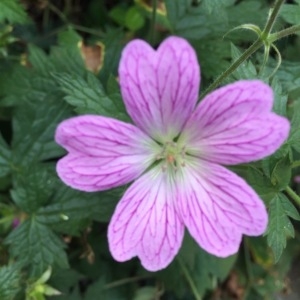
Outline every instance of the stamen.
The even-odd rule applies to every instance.
[[[185,146],[179,146],[176,142],[172,141],[167,141],[162,147],[161,153],[159,153],[156,157],[157,160],[164,160],[164,162],[162,162],[162,171],[164,172],[168,170],[172,170],[176,172],[177,171],[179,167],[184,167],[185,165],[185,160],[186,152],[185,154],[186,149]]]

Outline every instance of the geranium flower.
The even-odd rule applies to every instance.
[[[185,227],[201,248],[216,256],[225,257],[237,252],[243,235],[256,236],[264,233],[267,223],[267,213],[264,203],[244,180],[222,166],[245,163],[265,157],[276,151],[288,136],[289,123],[286,119],[271,112],[273,101],[273,94],[270,87],[258,80],[242,80],[218,89],[207,96],[196,106],[199,91],[200,73],[195,52],[185,40],[177,37],[168,37],[155,52],[145,41],[135,40],[129,43],[123,51],[119,67],[120,87],[127,111],[135,125],[102,116],[88,115],[75,117],[61,123],[57,128],[56,141],[70,152],[56,164],[58,175],[68,185],[76,189],[89,192],[106,190],[132,182],[115,209],[108,228],[109,249],[112,255],[117,261],[126,261],[137,255],[143,266],[150,271],[155,271],[166,267],[178,252],[182,242]]]

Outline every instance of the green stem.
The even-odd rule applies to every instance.
[[[300,161],[298,160],[293,162],[291,167],[293,168],[300,167]]]
[[[216,88],[221,84],[223,80],[227,77],[233,72],[247,59],[255,52],[264,44],[266,39],[267,39],[270,44],[272,41],[270,38],[272,35],[275,40],[287,35],[291,34],[299,30],[298,25],[290,27],[292,30],[287,31],[289,28],[285,30],[281,31],[276,34],[270,35],[269,34],[272,29],[278,15],[281,6],[284,2],[284,0],[277,0],[275,3],[273,8],[269,16],[263,31],[259,39],[256,40],[237,60],[226,70],[220,75],[216,79],[204,92],[200,97],[203,97]]]
[[[96,30],[82,26],[74,24],[70,24],[69,26],[74,29],[79,31],[88,33],[92,35],[98,36],[99,37],[103,37],[103,34],[99,32]]]
[[[220,75],[219,75],[213,83],[205,90],[201,96],[202,97],[203,97],[216,88],[221,84],[223,80],[227,77],[233,72],[246,60],[256,51],[263,45],[263,41],[261,39],[257,39],[237,60],[233,62],[231,66]]]
[[[300,206],[300,198],[288,185],[285,190],[287,194],[291,197],[298,206]]]
[[[274,43],[273,42],[289,35],[295,34],[295,33],[300,31],[300,23],[299,25],[295,25],[280,31],[275,33],[271,34],[268,39],[270,43]]]
[[[152,45],[153,45],[155,41],[155,28],[156,20],[157,4],[157,0],[152,0],[152,17],[151,24],[150,41]]]
[[[55,6],[49,1],[47,3],[48,8],[54,13],[65,23],[69,23],[67,17]]]
[[[264,29],[262,33],[262,35],[267,38],[272,29],[277,17],[282,4],[286,1],[284,0],[277,0],[275,3],[270,15],[269,16]]]
[[[251,266],[251,260],[249,251],[248,242],[247,238],[245,236],[244,241],[244,254],[246,270],[248,279],[248,283],[250,286],[253,280],[253,274]]]
[[[126,278],[116,281],[109,283],[104,285],[103,289],[108,289],[112,288],[129,283],[134,282],[141,280],[142,280],[153,277],[153,275],[149,274],[149,275]]]
[[[179,256],[178,255],[177,259],[182,270],[188,283],[189,284],[192,291],[196,300],[202,300],[202,298],[198,291],[192,278],[190,275],[188,270],[183,262]]]

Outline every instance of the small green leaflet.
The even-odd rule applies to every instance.
[[[29,21],[26,13],[24,9],[19,0],[1,0],[0,3],[0,22],[7,20],[12,23],[25,23]]]
[[[94,74],[88,72],[85,77],[80,77],[76,75],[62,74],[55,74],[55,78],[60,85],[63,92],[67,94],[64,98],[68,103],[76,107],[76,111],[81,114],[97,114],[112,117],[119,119],[128,119],[123,107],[123,111],[118,111],[117,107],[113,100],[109,98],[100,82]]]
[[[64,250],[65,246],[63,242],[45,225],[38,222],[34,216],[33,218],[28,219],[9,234],[5,241],[5,243],[9,245],[9,249],[11,256],[17,258],[19,262],[29,267],[31,276],[37,277],[41,276],[48,267],[55,265],[61,268],[68,268],[68,263],[67,256]]]
[[[272,81],[271,86],[274,92],[274,98],[273,111],[283,116],[286,116],[287,99],[288,99],[287,95],[283,91],[282,86],[279,79],[277,77],[273,77],[275,78]]]
[[[2,266],[0,269],[0,299],[3,300],[10,300],[15,299],[16,294],[18,293],[20,289],[20,285],[21,275],[19,269],[14,265],[10,265],[6,266]]]
[[[286,246],[286,241],[287,237],[294,237],[294,228],[289,218],[289,217],[296,220],[300,220],[300,216],[298,212],[294,206],[286,196],[282,193],[278,193],[272,200],[269,205],[269,222],[267,232],[266,231],[268,245],[272,248],[274,255],[274,259],[277,263],[283,251]]]
[[[30,164],[23,167],[21,172],[15,174],[14,181],[14,187],[11,191],[11,196],[13,200],[17,205],[21,209],[29,214],[32,214],[36,212],[38,208],[39,208],[47,203],[54,192],[55,188],[54,184],[56,180],[55,176],[50,176],[48,168],[42,164]]]
[[[62,149],[54,142],[54,134],[57,124],[61,121],[67,118],[70,114],[70,109],[62,100],[62,94],[59,92],[53,92],[46,97],[42,103],[35,105],[22,105],[17,108],[13,120],[13,126],[14,134],[12,144],[12,154],[15,167],[18,171],[20,165],[25,165],[25,164],[57,157],[63,153]]]

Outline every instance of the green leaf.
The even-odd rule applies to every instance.
[[[288,23],[295,25],[297,25],[299,24],[300,16],[300,7],[299,5],[289,4],[284,4],[281,8],[280,12],[280,16]]]
[[[93,219],[102,222],[108,222],[110,219],[117,203],[120,199],[122,190],[118,189],[110,191],[97,193],[86,193],[77,191],[67,187],[60,183],[56,188],[56,193],[52,196],[53,202],[46,206],[40,208],[37,214],[37,220],[44,224],[46,224],[59,231],[69,234],[78,234],[80,230],[81,230],[87,226],[86,222]]]
[[[266,176],[263,171],[260,170],[251,166],[247,168],[247,173],[246,171],[245,177],[250,186],[257,192],[260,197],[267,201],[273,199],[277,191],[276,187],[273,185],[269,177]]]
[[[160,292],[159,292],[157,287],[154,287],[146,286],[141,288],[140,288],[136,290],[133,300],[146,300],[159,299],[160,297]]]
[[[292,164],[290,159],[288,155],[283,157],[277,161],[271,174],[271,182],[277,187],[278,191],[281,191],[285,189],[289,184],[291,179],[292,173],[292,167],[291,169]]]
[[[257,73],[255,67],[250,60],[243,62],[233,73],[231,76],[235,78],[234,79],[238,80],[243,79],[253,79],[257,78]],[[233,61],[237,60],[240,56],[241,55],[241,51],[235,46],[232,43],[231,46],[231,53]]]
[[[1,134],[0,135],[0,177],[3,177],[9,174],[10,172],[10,168],[11,152],[7,144],[4,140]]]
[[[0,22],[7,20],[12,23],[24,23],[28,22],[28,18],[26,13],[22,5],[21,5],[19,0],[1,0],[0,3]]]
[[[200,5],[194,5],[192,0],[185,1],[177,0],[166,0],[165,3],[167,11],[167,16],[173,32],[174,33],[185,38],[198,40],[203,38],[214,39],[219,39],[223,37],[226,32],[235,27],[244,23],[250,23],[260,25],[261,21],[264,19],[266,10],[266,5],[259,0],[253,0],[243,1],[233,6],[235,1],[231,0],[215,1],[206,0]],[[217,6],[213,6],[221,13],[216,14],[217,17],[210,13],[210,9],[213,5],[213,3],[209,4],[209,2],[218,2]],[[251,35],[239,34],[240,39],[247,40],[251,40]]]
[[[119,289],[105,289],[105,279],[106,278],[102,277],[100,279],[90,285],[85,295],[84,300],[89,300],[98,299],[100,294],[101,296],[101,300],[112,300],[110,299],[119,300],[125,300],[127,299]]]
[[[80,274],[80,273],[73,269],[57,269],[56,271],[55,269],[48,283],[56,289],[60,291],[64,294],[67,294],[71,288],[76,286],[80,280],[84,279],[84,276]],[[58,300],[61,297],[57,297]]]
[[[78,46],[78,42],[79,44],[82,40],[82,38],[81,36],[77,34],[77,32],[72,29],[68,28],[68,29],[59,32],[58,35],[58,43],[61,47],[63,49],[67,48],[71,50],[72,50],[79,55],[80,55],[80,52]]]
[[[38,164],[39,165],[33,164],[23,167],[21,172],[16,174],[14,183],[14,187],[11,191],[12,198],[17,205],[24,211],[30,214],[35,212],[38,208],[42,206],[49,201],[50,196],[53,194],[54,186],[54,181],[53,176],[50,176],[49,171],[44,165]]]
[[[279,262],[278,261],[283,251],[286,246],[286,241],[287,237],[294,237],[294,229],[292,224],[288,216],[292,216],[298,219],[299,215],[295,210],[287,197],[283,193],[278,193],[269,204],[269,222],[267,232],[266,231],[268,245],[272,248],[275,262]]]
[[[16,172],[22,172],[19,167],[35,161],[40,161],[50,159],[59,156],[63,153],[62,149],[54,142],[54,132],[58,123],[70,115],[69,107],[62,101],[62,93],[51,93],[51,94],[45,98],[43,102],[37,105],[32,104],[19,106],[16,110],[13,120],[13,130],[14,132],[12,144],[12,153],[13,161],[15,166]]]
[[[55,265],[61,268],[68,268],[68,263],[67,256],[64,250],[65,246],[63,242],[45,225],[40,223],[33,217],[33,218],[27,220],[10,233],[10,235],[6,238],[5,243],[9,245],[9,249],[11,256],[17,258],[19,262],[29,267],[32,277],[40,277],[48,267]]]
[[[133,31],[136,31],[143,27],[145,23],[145,20],[143,16],[140,12],[138,8],[135,6],[134,6],[127,10],[125,17],[125,24],[127,28]]]
[[[196,51],[199,57],[199,60],[201,67],[202,76],[206,78],[214,78],[218,74],[223,72],[229,65],[229,61],[231,57],[230,48],[230,44],[228,41],[221,39],[214,40],[210,39],[200,39],[202,40],[192,42],[192,45]]]
[[[21,275],[19,269],[14,265],[9,265],[7,266],[2,266],[0,269],[0,299],[3,300],[10,300],[15,299],[15,297],[19,291],[21,287],[20,283],[21,279]]]
[[[95,75],[91,73],[87,73],[85,78],[74,75],[64,74],[57,74],[56,77],[57,82],[60,84],[62,91],[68,94],[64,98],[68,103],[76,107],[76,111],[81,114],[96,114],[103,115],[120,119],[127,119],[125,111],[118,111],[114,101],[112,101],[105,92],[100,82]]]
[[[200,248],[186,231],[182,247],[178,255],[178,258],[174,260],[168,268],[158,273],[159,279],[163,280],[166,287],[173,290],[180,299],[185,295],[187,287],[185,285],[187,281],[183,281],[184,273],[182,266],[186,269],[193,281],[200,295],[204,295],[207,290],[212,290],[215,288],[215,284],[218,280],[223,281],[228,275],[232,267],[236,260],[237,256],[233,255],[227,258],[219,258],[209,254]]]
[[[101,42],[104,44],[105,48],[105,52],[103,64],[99,74],[99,78],[103,85],[106,86],[107,81],[109,77],[111,74],[116,75],[117,75],[117,71],[120,59],[122,49],[123,49],[124,44],[121,42],[124,38],[124,33],[122,30],[118,29],[114,29],[107,32],[106,36],[104,38]]]
[[[288,140],[288,144],[294,149],[298,152],[300,152],[300,102],[298,101],[294,103],[293,108],[293,114],[291,122],[291,127],[290,134]]]
[[[225,3],[229,1],[223,0],[202,0],[201,3],[205,10],[210,14],[214,11],[220,16],[220,14],[224,13],[224,11],[222,11],[222,8],[227,4]],[[222,16],[221,17],[222,19]]]
[[[273,90],[274,94],[274,98],[273,111],[280,115],[285,116],[286,116],[287,98],[288,100],[288,98],[285,92],[283,92],[282,86],[278,78],[277,77],[273,77],[275,78],[272,80],[271,86]]]

